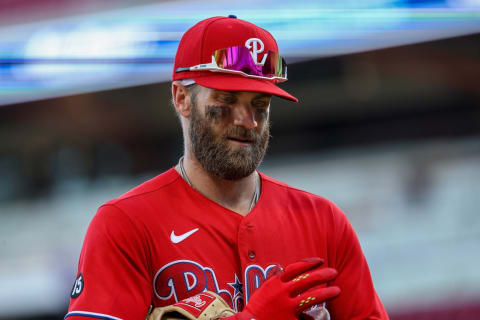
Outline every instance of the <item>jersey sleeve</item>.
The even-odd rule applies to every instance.
[[[330,284],[338,286],[341,290],[341,295],[327,303],[327,307],[330,312],[333,319],[388,319],[388,316],[374,288],[368,265],[363,253],[357,236],[353,228],[343,212],[335,205],[331,203],[334,225],[333,242],[336,244],[332,256],[329,260],[332,265],[338,272],[338,277]]]
[[[123,211],[113,205],[109,204],[100,208],[90,224],[87,231],[80,256],[77,277],[72,290],[69,308],[65,319],[71,320],[88,319],[145,319],[147,312],[152,300],[151,267],[147,252],[148,246],[145,239],[142,235],[142,228],[134,223]]]

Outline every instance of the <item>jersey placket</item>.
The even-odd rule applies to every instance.
[[[254,244],[254,235],[256,231],[254,224],[250,222],[248,218],[244,218],[239,226],[238,237],[238,254],[240,258],[242,270],[248,265],[256,262],[256,248]]]

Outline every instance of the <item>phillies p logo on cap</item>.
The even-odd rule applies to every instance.
[[[264,50],[264,46],[263,42],[259,39],[255,38],[250,38],[245,42],[245,46],[249,49],[253,49],[251,51],[252,57],[256,65],[264,65],[268,54],[264,54],[264,55],[261,62],[258,62],[258,53],[262,53]]]

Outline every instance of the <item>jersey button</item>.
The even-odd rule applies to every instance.
[[[248,252],[248,256],[250,259],[254,259],[256,256],[255,252],[253,250],[249,250]]]

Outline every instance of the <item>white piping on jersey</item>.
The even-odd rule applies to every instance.
[[[104,314],[91,312],[83,311],[74,311],[67,313],[63,320],[71,316],[83,316],[97,319],[114,320],[122,320],[124,319],[120,318]]]

